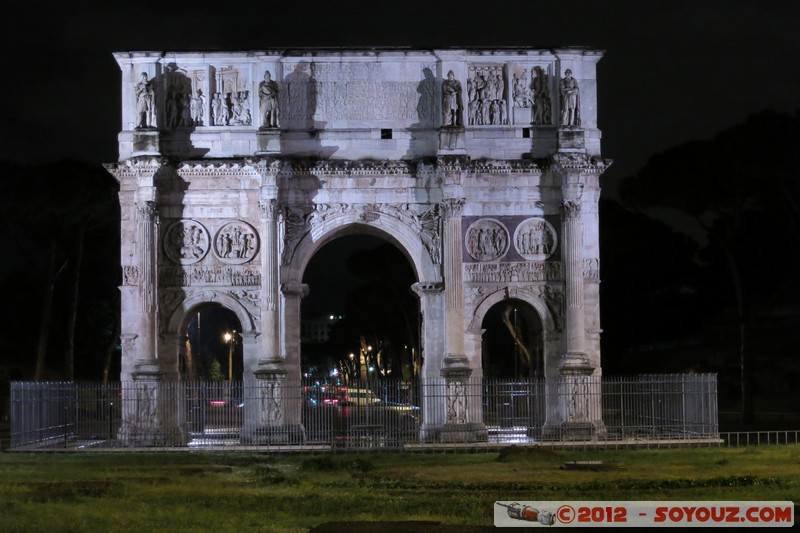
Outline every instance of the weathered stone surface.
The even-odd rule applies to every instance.
[[[422,377],[454,380],[452,359],[472,377],[482,377],[480,345],[481,322],[491,306],[511,297],[529,304],[541,319],[545,376],[555,382],[577,357],[585,374],[600,372],[598,179],[610,162],[602,159],[597,125],[596,66],[602,55],[598,50],[568,49],[432,50],[327,50],[199,53],[115,53],[122,75],[122,115],[118,162],[106,166],[120,182],[121,219],[123,380],[134,378],[138,361],[158,365],[165,380],[178,379],[181,332],[197,306],[212,302],[234,311],[243,327],[244,380],[255,385],[260,360],[283,361],[281,380],[292,383],[300,380],[300,302],[308,288],[302,283],[304,266],[323,244],[341,235],[367,231],[384,236],[406,252],[419,279],[414,286],[424,316]],[[462,405],[453,393],[449,413],[444,396],[424,403],[425,427],[434,435],[448,423],[475,429],[475,438],[482,438],[480,406]],[[299,427],[299,411],[289,398],[270,398],[262,404],[280,406],[280,413],[256,413],[248,418],[252,427]],[[548,407],[549,424],[594,422],[554,404]],[[283,389],[267,379],[272,394]]]

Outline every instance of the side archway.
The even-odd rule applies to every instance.
[[[469,357],[475,368],[481,367],[480,376],[485,372],[482,367],[483,349],[484,321],[492,308],[503,302],[510,302],[515,300],[529,306],[538,317],[541,324],[541,350],[542,370],[545,375],[552,374],[557,366],[559,341],[556,317],[543,299],[533,292],[525,289],[509,287],[500,289],[491,293],[475,305],[468,325],[467,334],[468,342],[466,343]]]

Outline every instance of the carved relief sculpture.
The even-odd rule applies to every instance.
[[[467,250],[472,257],[479,261],[491,261],[503,257],[507,252],[509,248],[509,235],[507,230],[503,224],[496,220],[492,219],[482,219],[471,224],[466,233],[466,246]]]
[[[527,73],[525,69],[522,74],[518,73],[514,74],[513,90],[514,106],[520,108],[530,108],[533,104],[531,95],[531,91],[528,89],[526,81]]]
[[[239,221],[227,223],[217,231],[214,241],[214,250],[215,254],[222,262],[230,264],[241,264],[251,260],[257,252],[258,248],[258,239],[256,231],[247,223]]]
[[[468,94],[469,98],[468,107],[468,124],[473,125],[503,125],[508,124],[507,104],[505,100],[505,84],[502,74],[502,66],[486,66],[482,67],[469,67],[471,76],[468,80]]]
[[[166,231],[164,238],[164,251],[168,258],[177,263],[184,265],[196,263],[203,259],[209,250],[210,239],[207,229],[196,221],[186,219],[174,222]]]
[[[557,237],[555,229],[547,220],[536,217],[527,219],[520,224],[515,231],[514,238],[514,243],[516,251],[524,258],[530,260],[544,260],[551,256],[555,250]]]

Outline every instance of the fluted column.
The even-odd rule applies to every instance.
[[[263,345],[264,349],[263,358],[269,360],[280,358],[279,341],[279,327],[278,304],[280,295],[279,290],[278,240],[277,235],[277,200],[273,198],[265,198],[260,201],[261,217],[261,232],[263,240],[262,265],[262,321],[261,330],[264,337]]]
[[[443,264],[445,285],[444,289],[445,307],[445,320],[446,340],[445,344],[446,358],[460,357],[466,359],[464,352],[464,323],[461,236],[461,216],[464,204],[464,199],[446,199],[443,203]]]
[[[157,209],[154,201],[145,200],[138,202],[136,206],[137,218],[137,241],[139,261],[139,290],[140,318],[139,337],[136,344],[137,348],[137,366],[150,363],[155,365],[157,349],[156,315],[157,307],[157,260],[158,224]]]
[[[566,355],[565,366],[582,366],[588,364],[585,353],[584,287],[583,268],[583,228],[581,204],[580,200],[583,186],[579,184],[564,185],[563,216],[563,247],[566,307],[565,331],[566,335]]]

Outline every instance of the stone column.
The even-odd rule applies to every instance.
[[[262,199],[260,203],[261,215],[261,232],[263,240],[262,263],[261,267],[262,277],[262,319],[261,330],[263,338],[263,347],[266,359],[274,359],[279,357],[279,325],[278,304],[280,296],[279,287],[279,264],[277,226],[277,202],[275,198],[264,197],[268,192],[262,189]]]
[[[449,442],[472,442],[485,439],[486,433],[485,427],[479,423],[474,407],[469,404],[480,397],[480,387],[476,388],[469,378],[472,373],[468,359],[465,354],[464,341],[465,334],[462,253],[462,232],[461,217],[465,200],[459,198],[448,198],[443,203],[443,252],[445,316],[446,350],[440,373],[444,381],[445,421],[441,434],[442,440]]]
[[[585,352],[585,324],[583,306],[584,298],[583,275],[583,234],[582,211],[580,200],[583,188],[582,184],[564,185],[563,216],[563,255],[566,307],[566,321],[565,325],[566,343],[565,366],[583,366],[588,365]]]
[[[137,336],[130,339],[135,339],[135,348],[136,360],[131,374],[132,382],[124,384],[122,423],[120,429],[120,439],[128,446],[162,446],[177,439],[175,435],[168,437],[164,428],[162,411],[165,407],[161,384],[164,374],[161,370],[156,358],[157,348],[157,263],[158,222],[157,211],[151,187],[145,187],[136,204],[137,227],[136,238],[139,273],[138,298],[139,302]]]
[[[443,382],[441,375],[442,354],[445,348],[445,337],[443,284],[439,282],[420,282],[412,285],[411,289],[420,298],[420,309],[422,321],[421,343],[420,347],[423,360],[421,379],[421,395],[420,402],[422,423],[420,431],[420,438],[423,442],[438,440],[438,436],[446,419]]]
[[[559,429],[560,438],[568,440],[582,440],[594,437],[602,425],[600,409],[600,377],[593,375],[595,370],[585,353],[586,335],[584,308],[584,264],[583,217],[581,201],[583,190],[583,183],[574,180],[567,180],[562,187],[563,197],[563,256],[566,308],[565,326],[566,346],[558,387],[558,401],[562,423]]]
[[[304,430],[302,424],[302,400],[299,391],[302,384],[300,372],[300,308],[302,298],[308,295],[309,289],[308,284],[298,283],[286,283],[281,286],[284,302],[284,322],[282,326],[286,352],[282,357],[276,357],[259,363],[259,368],[267,371],[266,375],[274,374],[281,368],[274,366],[279,360],[285,371],[285,381],[283,401],[283,423],[285,430],[292,442],[299,442],[303,440]]]
[[[443,253],[445,312],[446,350],[447,355],[456,354],[463,357],[464,351],[464,335],[465,331],[464,320],[463,284],[462,265],[462,248],[461,219],[464,203],[464,199],[446,199],[443,203]]]

